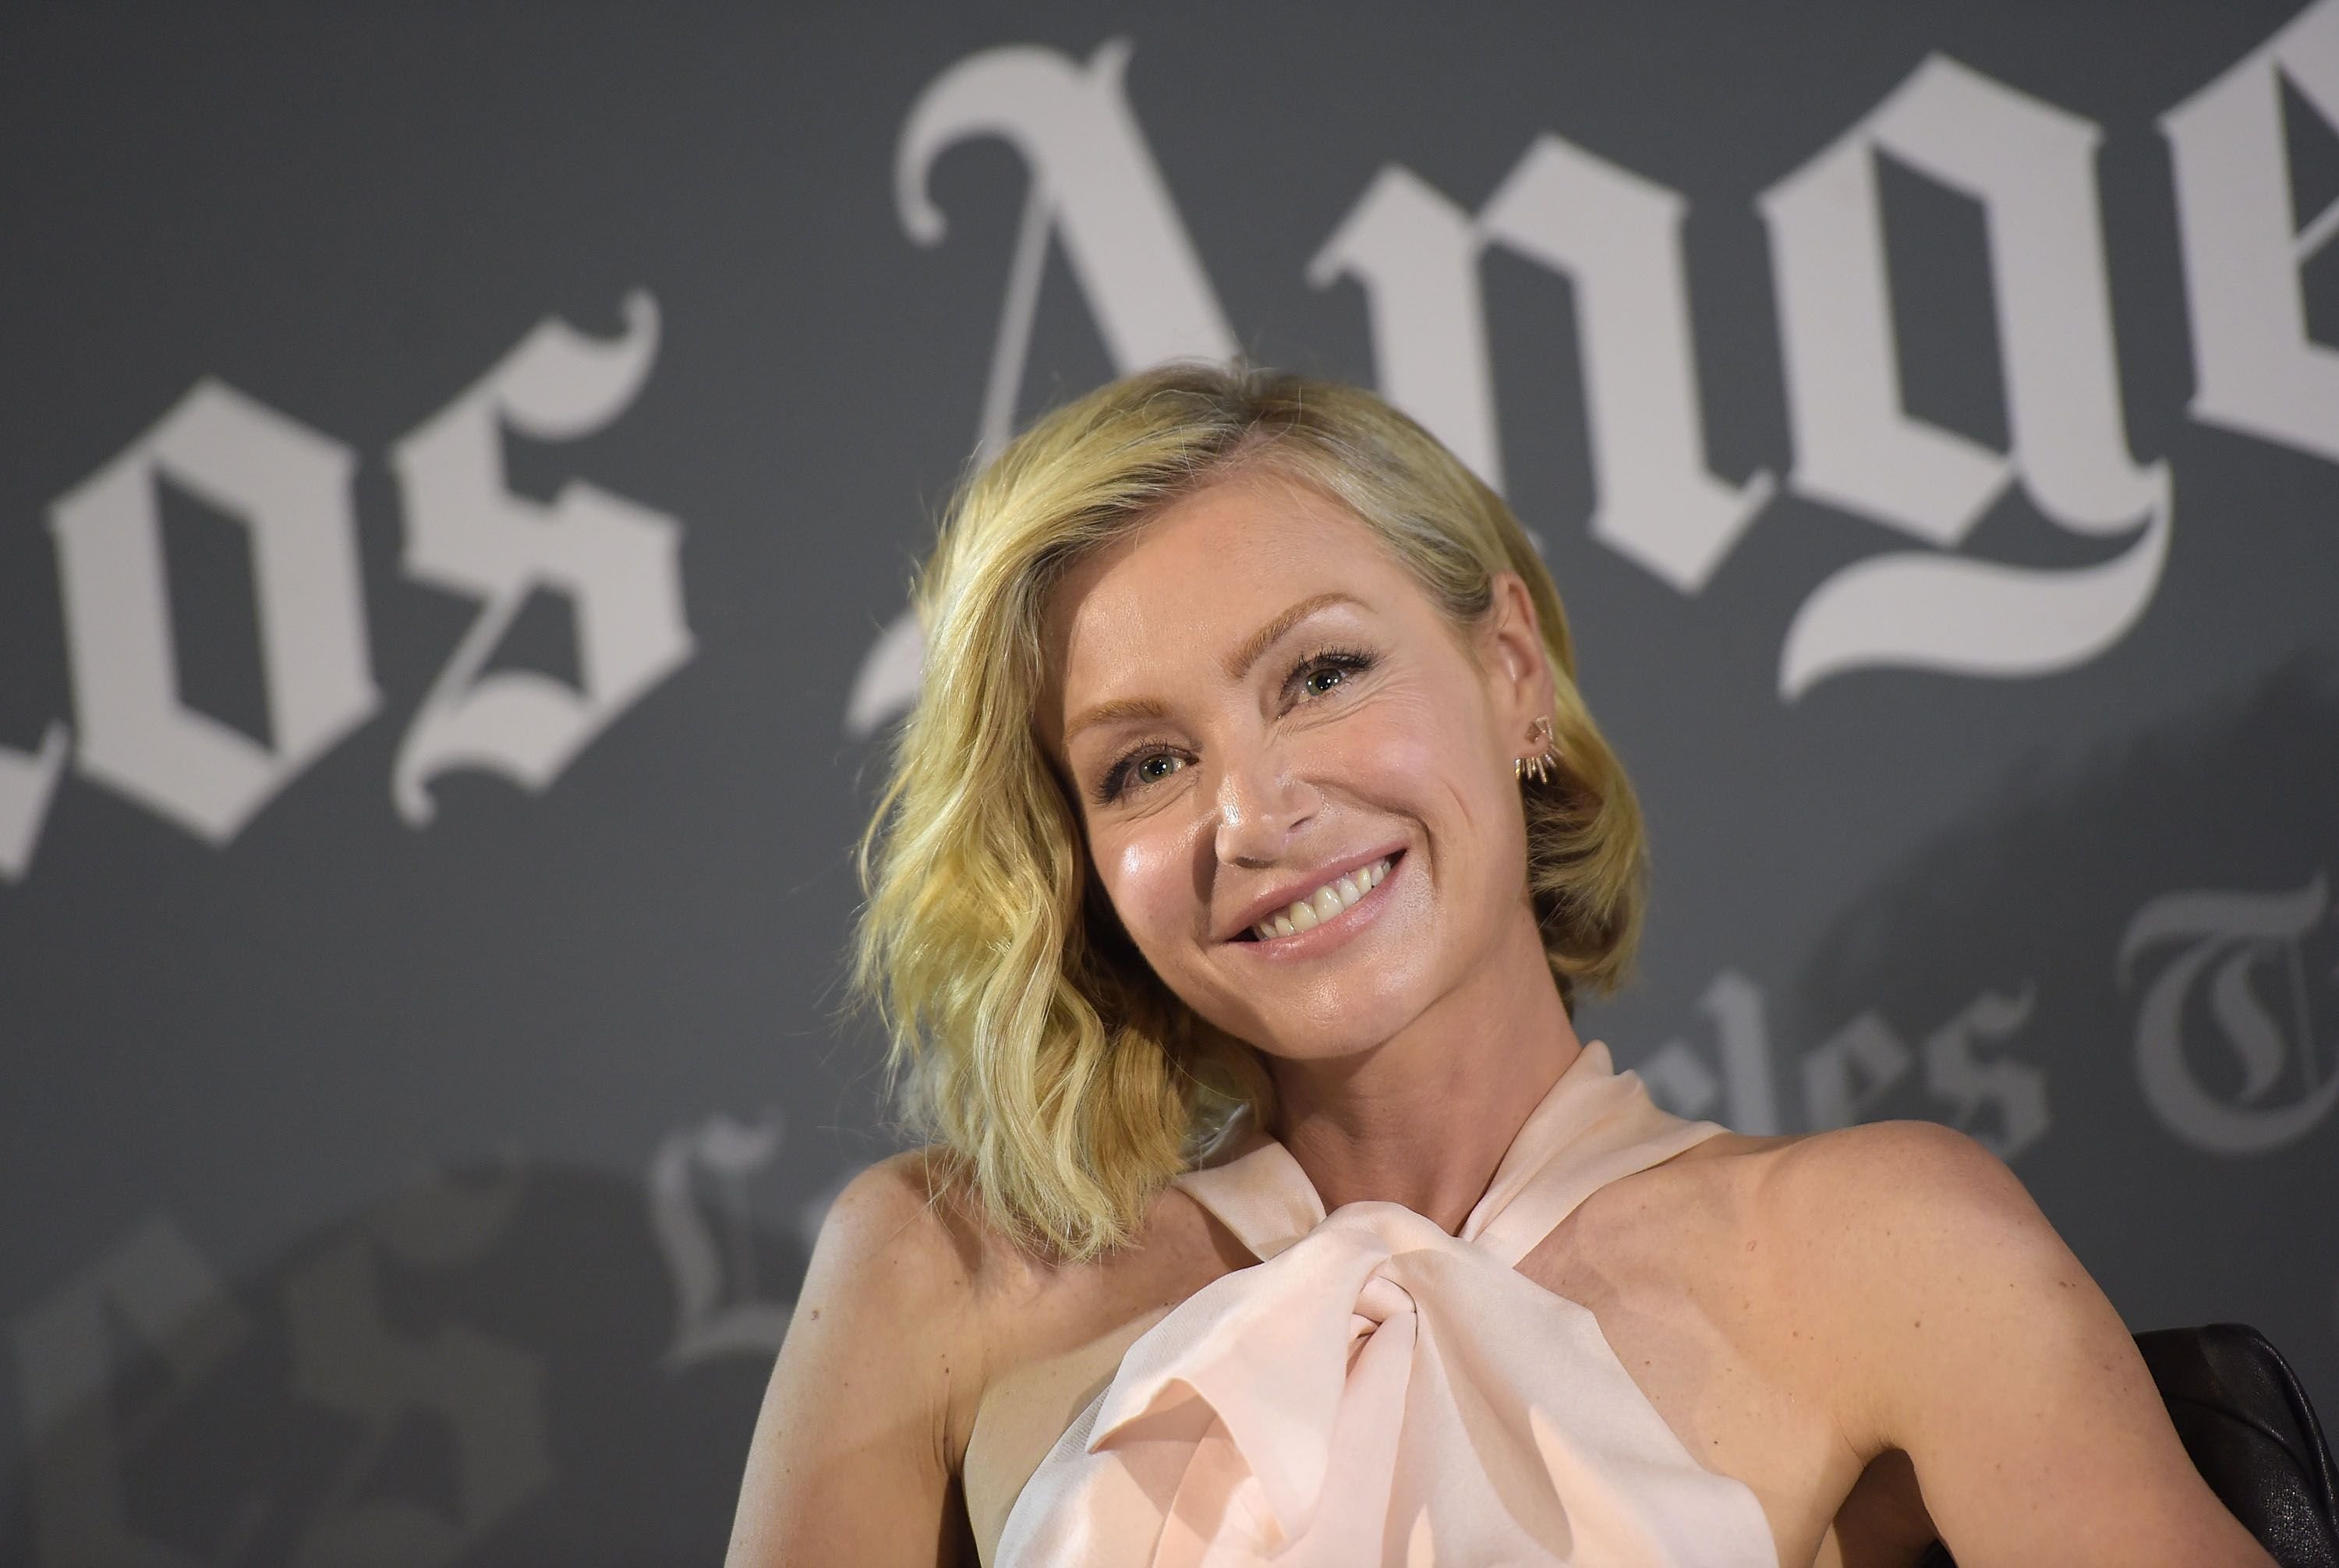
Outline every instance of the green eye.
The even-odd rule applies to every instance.
[[[1182,764],[1179,759],[1170,754],[1160,753],[1141,760],[1137,765],[1135,771],[1139,778],[1145,783],[1158,782]]]
[[[1304,702],[1322,698],[1354,676],[1371,669],[1376,662],[1373,655],[1360,651],[1327,648],[1298,661],[1291,668],[1282,689],[1287,702]]]

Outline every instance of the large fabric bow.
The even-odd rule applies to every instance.
[[[1604,1048],[1556,1115],[1552,1099],[1536,1109],[1460,1238],[1394,1202],[1354,1202],[1325,1217],[1296,1160],[1272,1141],[1189,1186],[1264,1259],[1197,1292],[1134,1343],[1088,1423],[1069,1433],[1011,1514],[997,1559],[1002,1568],[1081,1564],[1084,1568],[1355,1568],[1380,1562],[1420,1568],[1515,1564],[1775,1568],[1776,1551],[1758,1501],[1742,1483],[1702,1469],[1633,1383],[1587,1309],[1521,1276],[1513,1265],[1584,1195],[1619,1170],[1643,1169],[1715,1129],[1658,1112],[1632,1075],[1606,1075]]]

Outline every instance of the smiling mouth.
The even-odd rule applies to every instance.
[[[1239,941],[1268,942],[1305,932],[1352,908],[1377,888],[1392,870],[1396,855],[1390,855],[1339,876],[1249,928]]]

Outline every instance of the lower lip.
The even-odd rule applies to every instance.
[[[1228,944],[1268,962],[1303,962],[1325,954],[1353,939],[1377,919],[1388,902],[1383,897],[1406,863],[1407,857],[1401,851],[1392,858],[1388,873],[1357,902],[1309,930],[1266,940],[1251,941],[1239,940]]]

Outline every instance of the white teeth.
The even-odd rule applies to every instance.
[[[1392,865],[1387,858],[1344,874],[1251,928],[1253,935],[1263,941],[1308,931],[1356,903],[1385,880]]]

